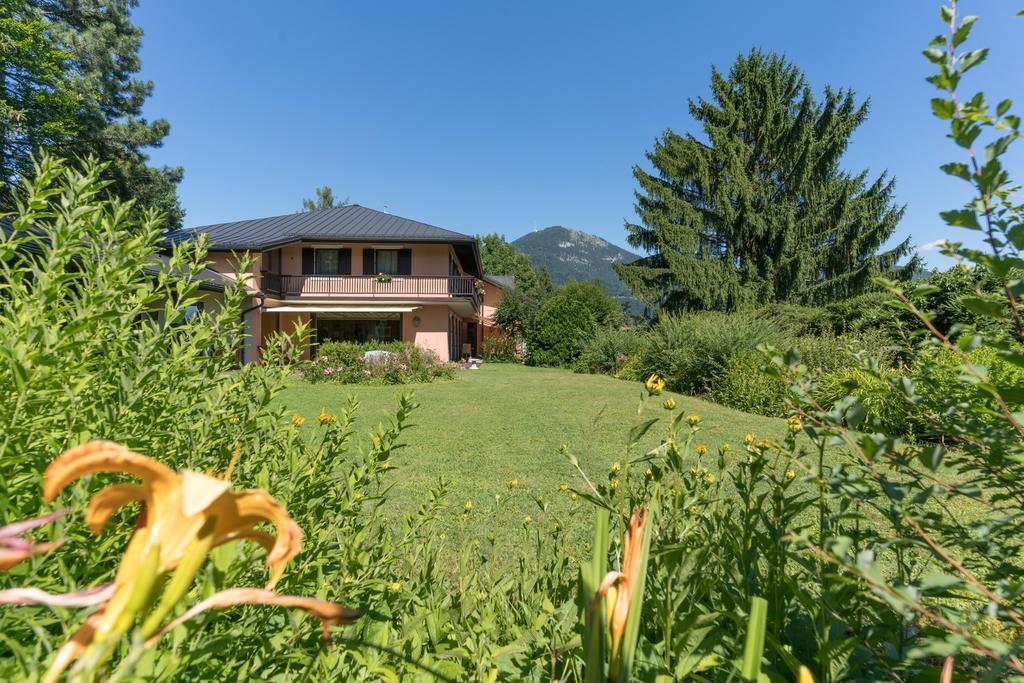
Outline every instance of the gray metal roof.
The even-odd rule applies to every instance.
[[[302,240],[380,241],[445,242],[472,242],[474,237],[353,204],[329,209],[280,216],[194,227],[173,232],[168,236],[173,242],[188,239],[199,233],[206,233],[209,237],[211,250],[260,250]]]
[[[484,274],[482,279],[502,289],[508,290],[515,289],[515,276],[511,275],[498,275]]]

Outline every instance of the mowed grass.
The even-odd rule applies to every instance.
[[[414,391],[418,407],[402,440],[408,445],[394,455],[393,487],[384,512],[396,521],[404,513],[414,511],[441,477],[449,482],[445,522],[450,528],[463,523],[468,534],[480,539],[493,529],[503,538],[521,528],[527,515],[530,524],[559,522],[571,529],[574,539],[588,535],[593,516],[593,507],[558,490],[561,482],[582,488],[583,480],[559,450],[567,443],[592,480],[604,481],[613,462],[623,459],[630,428],[654,416],[661,421],[649,431],[641,445],[654,448],[664,434],[671,414],[662,407],[662,401],[670,395],[679,403],[676,411],[699,414],[702,420],[701,440],[713,454],[722,441],[739,445],[747,432],[778,439],[784,433],[785,421],[747,414],[693,398],[668,393],[646,402],[642,416],[636,415],[643,384],[597,375],[581,375],[566,370],[486,363],[479,371],[461,371],[455,380],[405,387]],[[357,435],[364,442],[372,427],[392,413],[401,387],[295,383],[287,388],[280,399],[288,409],[306,418],[305,430],[315,429],[318,411],[340,412],[351,394],[360,401]],[[546,516],[534,499],[539,496],[548,504]],[[518,479],[518,487],[510,492],[508,481]],[[465,502],[472,501],[473,511],[465,515]]]

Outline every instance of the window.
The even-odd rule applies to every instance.
[[[335,249],[315,249],[315,274],[324,275],[335,275],[339,274],[339,250]]]
[[[375,250],[375,274],[383,273],[384,274],[395,275],[399,274],[398,261],[398,250]]]
[[[315,322],[317,343],[322,343],[328,341],[342,341],[360,343],[375,341],[385,342],[401,340],[401,320],[397,313],[391,317],[378,319],[337,319],[317,317]]]

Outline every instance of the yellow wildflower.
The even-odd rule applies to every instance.
[[[326,412],[325,408],[322,407],[319,413],[318,418],[319,423],[323,425],[336,423],[337,419],[335,415]]]
[[[578,496],[575,492],[571,492],[570,495],[570,499],[573,500],[577,500]]]
[[[517,478],[513,478],[507,482],[507,486],[510,490],[513,489],[517,488],[519,484],[519,482]]]
[[[648,467],[645,473],[645,474],[647,478],[653,478],[654,474],[652,469]]]
[[[724,453],[730,452],[731,450],[731,445],[728,443],[724,443],[719,446],[719,450]]]
[[[663,391],[665,387],[665,381],[656,374],[652,374],[646,381],[645,386],[647,391],[650,396],[660,395]]]
[[[622,468],[620,461],[616,461],[612,464],[611,468],[611,472],[614,473],[618,473]]]
[[[750,445],[754,442],[756,438],[754,434],[750,433],[748,433],[744,438],[744,442],[746,445]]]
[[[795,477],[795,471],[791,469],[790,469],[785,472],[785,475],[786,479],[791,480]]]
[[[619,486],[619,480],[615,478],[612,478],[609,483],[610,488],[613,490],[617,489]]]
[[[559,484],[559,490],[562,492],[568,491],[569,485],[567,482],[563,482]]]
[[[696,448],[696,453],[701,456],[705,455],[708,451],[708,447],[704,444],[699,444]]]
[[[696,426],[700,423],[701,419],[698,414],[689,414],[686,419],[688,424],[692,427]]]
[[[301,427],[305,422],[305,418],[298,414],[294,414],[291,419],[292,425],[295,427]]]
[[[464,509],[466,513],[470,512],[473,508],[473,504],[471,500],[467,500],[464,506]]]
[[[770,448],[770,442],[766,439],[762,439],[758,444],[758,448],[765,450],[769,448]]]
[[[674,410],[677,406],[676,401],[670,397],[664,401],[663,405],[664,409],[670,411]]]
[[[388,587],[388,591],[395,593],[401,591],[402,587],[401,582],[396,581],[390,583]]]
[[[712,474],[708,473],[705,477],[705,482],[709,485],[713,484],[716,482],[716,478],[714,474]]]

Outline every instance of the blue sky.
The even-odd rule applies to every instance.
[[[144,114],[168,119],[173,126],[165,145],[152,154],[153,161],[186,167],[180,191],[188,226],[294,212],[316,186],[326,184],[353,202],[471,234],[498,231],[512,239],[537,227],[557,224],[585,230],[625,246],[623,220],[634,218],[632,167],[665,129],[698,132],[687,113],[686,98],[707,95],[710,65],[726,69],[736,54],[755,46],[784,52],[804,69],[816,91],[826,84],[852,88],[872,101],[871,119],[857,132],[845,163],[851,169],[887,170],[897,177],[897,199],[909,206],[897,237],[911,234],[918,245],[956,234],[941,224],[936,212],[963,203],[965,188],[936,169],[958,153],[929,112],[929,67],[919,52],[942,29],[932,0],[893,0],[869,4],[817,0],[677,2],[326,2],[216,2],[143,0],[133,17],[145,31],[142,76],[156,83]],[[972,43],[994,47],[990,61],[967,83],[968,89],[985,89],[993,100],[1018,94],[1024,62],[1015,46],[1024,35],[1024,21],[1012,19],[1017,5],[999,0],[963,0],[964,12],[982,15]],[[931,263],[942,263],[935,251],[923,252]]]

